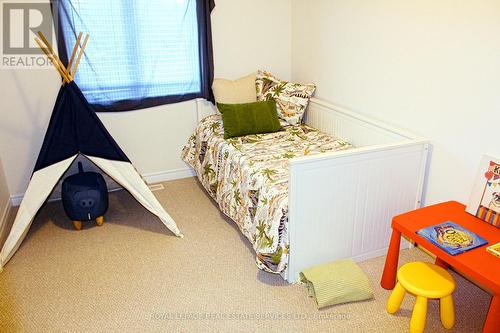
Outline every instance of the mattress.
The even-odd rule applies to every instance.
[[[347,149],[351,147],[349,143],[303,124],[298,126],[285,126],[281,132],[251,135],[227,139],[223,138],[223,123],[220,115],[211,115],[201,121],[183,149],[181,158],[194,169],[199,180],[208,193],[218,204],[221,211],[235,222],[243,234],[251,243],[256,253],[256,263],[259,268],[268,272],[284,274],[287,268],[289,248],[288,235],[288,175],[289,171],[288,160],[297,157]]]

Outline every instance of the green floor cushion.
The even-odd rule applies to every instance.
[[[319,308],[338,304],[365,300],[373,298],[373,292],[368,278],[358,265],[351,259],[347,259],[320,265],[305,270],[300,273],[301,281],[305,283],[310,297],[314,297]]]

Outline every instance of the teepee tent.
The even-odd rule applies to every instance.
[[[117,183],[130,192],[134,198],[148,210],[155,215],[177,236],[182,236],[175,222],[163,208],[133,166],[130,161],[111,136],[97,116],[74,81],[73,78],[86,45],[88,38],[87,34],[72,68],[72,64],[80,44],[82,34],[80,32],[67,68],[61,62],[50,45],[41,33],[38,33],[44,44],[38,39],[35,40],[52,62],[63,78],[63,83],[58,94],[46,134],[28,187],[9,235],[0,253],[0,270],[14,254],[26,235],[35,216],[49,196],[61,178],[79,156],[84,156],[92,162]]]

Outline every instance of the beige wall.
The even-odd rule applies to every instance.
[[[284,79],[290,79],[291,73],[291,0],[217,0],[215,9],[212,15],[212,24],[215,65],[215,76],[234,78],[243,76],[258,69],[267,69]]]
[[[291,43],[290,4],[289,0],[254,0],[217,0],[217,6],[212,15],[216,76],[235,78],[261,68],[267,68],[283,78],[289,78],[291,73]],[[33,167],[40,148],[59,86],[58,74],[52,69],[48,70],[0,70],[0,86],[2,90],[2,97],[0,101],[0,153],[4,158],[4,164],[9,186],[13,195],[24,194]],[[171,171],[185,170],[186,166],[179,158],[181,148],[196,125],[196,102],[185,102],[174,105],[169,105],[138,111],[121,113],[99,114],[106,126],[142,174],[167,173]],[[88,48],[92,46],[90,39]]]
[[[496,0],[420,0],[410,1],[388,0],[292,0],[292,76],[294,80],[315,82],[318,86],[316,96],[379,119],[413,131],[432,140],[433,150],[427,198],[427,203],[456,199],[463,202],[467,200],[481,154],[488,153],[500,156],[499,132],[500,116],[500,2]]]

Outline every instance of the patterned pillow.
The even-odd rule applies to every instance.
[[[294,125],[300,124],[308,104],[309,100],[312,96],[316,87],[314,84],[302,84],[289,82],[280,80],[268,72],[259,70],[256,77],[257,100],[260,101],[275,99],[277,104],[278,116],[289,124]]]

